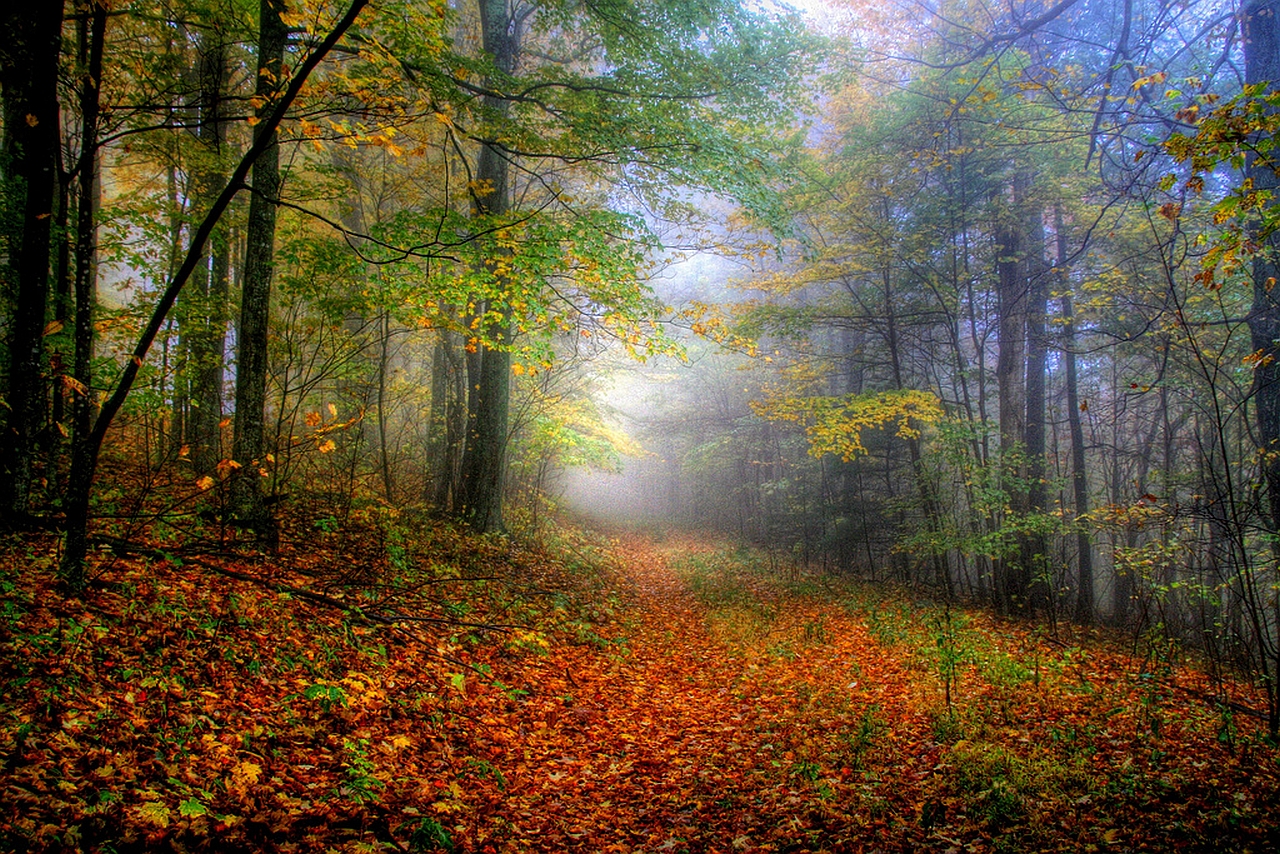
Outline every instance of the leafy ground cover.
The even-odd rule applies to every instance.
[[[538,547],[470,537],[438,524],[374,512],[342,531],[319,519],[269,558],[127,550],[99,555],[94,586],[82,599],[64,599],[51,587],[54,542],[25,538],[6,541],[0,600],[0,850],[559,851],[1269,851],[1280,843],[1276,750],[1265,741],[1248,686],[1211,683],[1170,646],[1150,642],[1137,657],[1088,637],[1051,639],[1024,626],[852,584],[771,571],[753,556],[688,540],[602,539],[561,531]]]

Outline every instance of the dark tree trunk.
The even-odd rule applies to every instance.
[[[1280,233],[1268,237],[1266,250],[1255,255],[1252,272],[1253,286],[1253,305],[1249,320],[1253,349],[1261,357],[1255,361],[1254,382],[1255,409],[1268,504],[1268,527],[1272,536],[1273,566],[1280,561],[1280,462],[1280,289],[1274,286],[1280,274]],[[1280,0],[1247,0],[1242,9],[1246,75],[1246,83],[1269,83],[1272,89],[1280,87]],[[1280,670],[1280,644],[1272,637],[1258,639],[1271,654],[1262,656],[1264,675],[1271,686],[1269,726],[1273,736],[1280,727],[1280,685],[1273,675]],[[1275,191],[1280,185],[1273,153],[1269,158],[1250,157],[1247,167],[1247,176],[1257,191]]]
[[[438,513],[453,510],[459,482],[459,465],[466,429],[466,377],[462,343],[455,332],[442,331],[433,352],[432,377],[431,418],[428,452],[431,469],[431,478],[427,497]]]
[[[1046,454],[1046,373],[1048,346],[1046,327],[1049,274],[1044,261],[1045,231],[1039,211],[1033,209],[1028,231],[1028,249],[1024,264],[1028,297],[1027,313],[1026,415],[1024,433],[1027,473],[1027,492],[1026,511],[1031,514],[1044,514],[1047,505]],[[1042,530],[1033,530],[1023,536],[1020,544],[1021,562],[1027,575],[1027,600],[1029,608],[1035,612],[1046,612],[1050,605],[1052,585],[1052,568],[1049,558],[1048,538]]]
[[[1089,511],[1086,464],[1082,415],[1083,410],[1079,395],[1073,301],[1066,273],[1067,243],[1061,208],[1055,210],[1055,229],[1057,233],[1057,253],[1061,292],[1061,313],[1063,321],[1063,358],[1065,365],[1067,409],[1071,446],[1073,502],[1077,526],[1076,540],[1077,552],[1077,592],[1074,616],[1079,623],[1091,623],[1094,618],[1094,579],[1092,545],[1088,532],[1077,522]]]
[[[995,234],[998,298],[998,349],[996,370],[1002,477],[1008,493],[1011,513],[1020,514],[1027,509],[1027,495],[1020,482],[1025,469],[1016,461],[1025,437],[1026,402],[1025,397],[1027,289],[1023,260],[1025,251],[1020,214],[1025,182],[1020,174],[1014,181],[1005,204],[1000,206]],[[1017,555],[1002,553],[996,564],[996,603],[1001,612],[1010,613],[1024,605],[1030,576]]]
[[[276,224],[276,203],[280,190],[279,152],[275,129],[259,124],[255,141],[263,144],[262,154],[254,161],[247,229],[247,241],[240,310],[235,393],[235,417],[232,458],[243,465],[232,482],[232,512],[268,542],[275,537],[274,521],[264,502],[259,471],[265,458],[265,413],[268,366],[268,338]],[[281,16],[284,6],[282,0],[261,0],[257,95],[263,102],[260,117],[274,108],[273,101],[278,89],[287,35]]]
[[[107,9],[104,2],[95,2],[91,5],[87,29],[82,35],[84,69],[81,91],[81,158],[79,166],[79,194],[76,235],[74,297],[75,311],[72,423],[71,481],[82,479],[91,465],[89,436],[91,431],[93,408],[91,360],[94,343],[93,313],[96,294],[96,217],[99,193],[97,150],[100,107],[100,83],[102,71]]]
[[[49,297],[49,273],[54,205],[58,187],[59,107],[57,88],[64,4],[58,0],[39,2],[10,3],[0,19],[0,92],[3,98],[5,149],[9,166],[5,190],[21,212],[20,226],[8,235],[9,283],[6,289],[11,307],[8,372],[5,391],[8,417],[0,443],[4,471],[0,481],[0,496],[9,522],[27,517],[34,479],[39,437],[47,416],[45,354],[43,341]]]
[[[203,262],[194,288],[187,290],[192,302],[183,334],[187,341],[191,396],[186,428],[192,468],[199,475],[213,472],[222,456],[220,436],[222,414],[230,247],[225,224],[219,224],[211,234],[208,258]],[[225,183],[225,172],[221,167],[225,152],[225,119],[223,113],[227,73],[225,37],[218,26],[202,34],[198,71],[199,83],[198,117],[201,161],[196,170],[194,195],[199,214],[211,206]]]
[[[502,498],[506,448],[508,437],[511,362],[508,347],[513,336],[509,321],[487,322],[484,339],[477,343],[475,357],[468,360],[470,396],[468,428],[462,464],[460,507],[462,517],[479,532],[502,530]],[[497,218],[509,211],[509,164],[505,154],[496,147],[485,143],[481,148],[475,173],[476,185],[484,190],[473,195],[474,212],[478,217]],[[480,16],[484,47],[502,75],[511,74],[519,47],[519,27],[509,14],[504,0],[480,0]],[[498,95],[485,95],[484,106],[494,116],[505,117],[510,103]],[[477,306],[477,314],[483,318],[487,312],[488,304]],[[492,262],[497,267],[497,248]]]

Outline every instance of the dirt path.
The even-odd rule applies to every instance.
[[[874,705],[877,721],[888,706],[905,706],[906,673],[898,686],[859,687],[858,675],[865,669],[859,658],[876,648],[861,627],[835,611],[781,613],[768,632],[777,645],[774,656],[753,656],[719,641],[708,630],[708,608],[698,603],[654,545],[632,539],[622,545],[628,579],[634,592],[625,647],[557,650],[546,663],[544,680],[525,702],[526,730],[516,733],[503,760],[508,786],[502,816],[494,815],[493,847],[499,851],[708,851],[841,850],[840,839],[868,830],[849,826],[841,808],[842,827],[828,826],[838,813],[830,808],[867,746],[848,742],[848,757],[831,756],[830,742],[854,738]],[[810,644],[799,643],[801,627],[808,627]],[[874,665],[883,674],[886,661]]]

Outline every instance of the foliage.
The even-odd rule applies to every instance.
[[[838,397],[823,397],[792,399],[776,397],[763,402],[753,402],[753,409],[760,415],[777,420],[805,423],[812,456],[835,454],[847,462],[868,451],[861,439],[864,430],[896,424],[895,436],[902,439],[919,438],[923,427],[942,419],[943,413],[939,399],[933,393],[908,389]]]
[[[1256,254],[1280,225],[1280,212],[1275,205],[1274,188],[1257,186],[1252,178],[1229,182],[1225,191],[1206,189],[1219,183],[1215,174],[1225,167],[1242,171],[1248,163],[1276,173],[1275,135],[1280,126],[1280,92],[1263,83],[1247,85],[1239,94],[1219,104],[1219,97],[1209,94],[1196,98],[1178,112],[1178,118],[1194,126],[1194,135],[1174,131],[1163,145],[1174,161],[1188,168],[1180,181],[1182,189],[1196,196],[1210,192],[1213,224],[1222,228],[1216,235],[1202,234],[1196,239],[1207,246],[1196,280],[1214,289],[1232,277],[1250,257]],[[1175,219],[1182,209],[1171,201],[1160,212]],[[1171,173],[1162,180],[1163,189],[1174,189],[1180,178]],[[1178,100],[1183,93],[1171,88],[1165,97]]]

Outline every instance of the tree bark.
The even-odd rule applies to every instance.
[[[91,3],[87,32],[81,35],[85,44],[81,102],[82,123],[79,174],[79,197],[77,215],[74,289],[75,313],[72,416],[72,435],[78,439],[72,443],[70,475],[73,479],[82,475],[89,463],[89,444],[82,440],[89,435],[92,426],[93,406],[91,362],[94,344],[94,307],[96,296],[96,215],[99,201],[98,126],[100,111],[100,88],[108,7],[101,0]]]
[[[432,373],[431,417],[428,449],[431,471],[428,498],[437,512],[446,512],[453,509],[459,482],[459,466],[466,429],[466,378],[462,344],[457,333],[442,329],[433,352]]]
[[[1017,461],[1025,436],[1026,401],[1025,397],[1027,288],[1023,262],[1025,251],[1020,213],[1026,182],[1021,173],[1015,177],[1005,202],[998,211],[995,234],[998,298],[998,349],[996,370],[1001,457],[1002,481],[1009,496],[1010,510],[1016,515],[1025,512],[1027,506],[1026,493],[1021,483],[1024,469]],[[1029,576],[1018,555],[1002,554],[997,561],[996,604],[1002,613],[1010,613],[1024,604]]]
[[[39,436],[47,417],[44,333],[49,292],[49,273],[55,200],[58,186],[59,108],[57,87],[64,3],[57,0],[34,3],[10,3],[0,19],[0,92],[3,98],[5,149],[10,165],[6,189],[20,198],[21,226],[8,234],[12,294],[8,370],[5,391],[8,417],[0,444],[4,472],[0,480],[0,497],[10,522],[27,518],[35,473]]]
[[[1254,373],[1255,412],[1268,505],[1267,525],[1272,541],[1272,571],[1280,564],[1280,289],[1275,286],[1280,277],[1280,234],[1272,234],[1267,238],[1265,250],[1255,255],[1252,268],[1253,305],[1249,320],[1253,348],[1258,356]],[[1280,0],[1247,0],[1242,7],[1246,80],[1249,84],[1269,82],[1272,89],[1280,87]],[[1272,674],[1280,671],[1280,643],[1273,637],[1258,639],[1271,654],[1263,656],[1263,671],[1271,687],[1269,725],[1272,736],[1280,729],[1280,687]],[[1275,191],[1280,185],[1273,153],[1266,158],[1251,156],[1246,167],[1246,175],[1257,192]]]
[[[1047,502],[1046,455],[1046,374],[1048,347],[1046,328],[1049,277],[1045,262],[1045,230],[1040,212],[1032,208],[1028,231],[1028,249],[1024,264],[1027,293],[1027,334],[1026,411],[1024,433],[1027,493],[1026,513],[1039,515],[1045,513]],[[1042,529],[1034,529],[1023,535],[1021,543],[1021,561],[1027,576],[1027,605],[1034,612],[1045,612],[1051,606],[1052,568],[1049,558],[1049,541]]]
[[[1079,395],[1078,367],[1075,350],[1076,346],[1073,299],[1066,273],[1067,241],[1061,208],[1055,210],[1055,229],[1057,233],[1057,266],[1061,291],[1061,314],[1063,321],[1063,341],[1062,354],[1065,365],[1067,412],[1071,445],[1073,502],[1077,528],[1076,538],[1077,556],[1077,591],[1074,616],[1077,622],[1090,623],[1094,621],[1095,602],[1092,545],[1089,534],[1078,522],[1089,510],[1086,463],[1082,417],[1083,408]]]
[[[242,465],[231,485],[232,513],[268,541],[275,539],[274,519],[268,511],[262,493],[260,472],[266,454],[264,430],[268,365],[268,338],[276,224],[276,203],[280,190],[279,151],[275,128],[258,123],[254,140],[262,145],[262,154],[254,161],[247,228],[245,262],[237,340],[237,358],[232,458]],[[259,119],[273,109],[272,101],[278,90],[287,32],[281,17],[284,6],[282,0],[261,0],[258,72],[255,94],[261,100]]]
[[[461,515],[476,531],[487,532],[503,528],[502,507],[503,477],[508,436],[511,365],[509,347],[513,334],[508,320],[485,320],[490,305],[482,300],[475,311],[484,324],[484,335],[473,344],[474,357],[468,360],[470,391],[468,431],[463,455],[460,502]],[[497,219],[509,210],[509,164],[504,153],[491,143],[482,141],[475,175],[477,190],[473,196],[473,211],[477,218]],[[505,0],[480,0],[480,17],[484,48],[501,76],[511,74],[519,47],[519,28],[508,12]],[[485,111],[500,119],[507,115],[510,103],[498,94],[486,94],[483,99]],[[501,251],[495,248],[495,255],[488,263],[499,267]],[[490,81],[489,91],[498,91],[494,81]]]
[[[222,415],[230,248],[225,224],[221,224],[212,232],[207,260],[201,265],[196,288],[188,290],[192,299],[185,328],[181,331],[188,344],[191,397],[186,428],[192,468],[198,474],[208,474],[214,471],[222,456],[220,436]],[[198,136],[201,143],[200,162],[194,173],[196,206],[202,210],[212,203],[225,182],[225,175],[220,166],[226,143],[223,109],[227,72],[225,37],[217,23],[201,35],[199,62]]]

